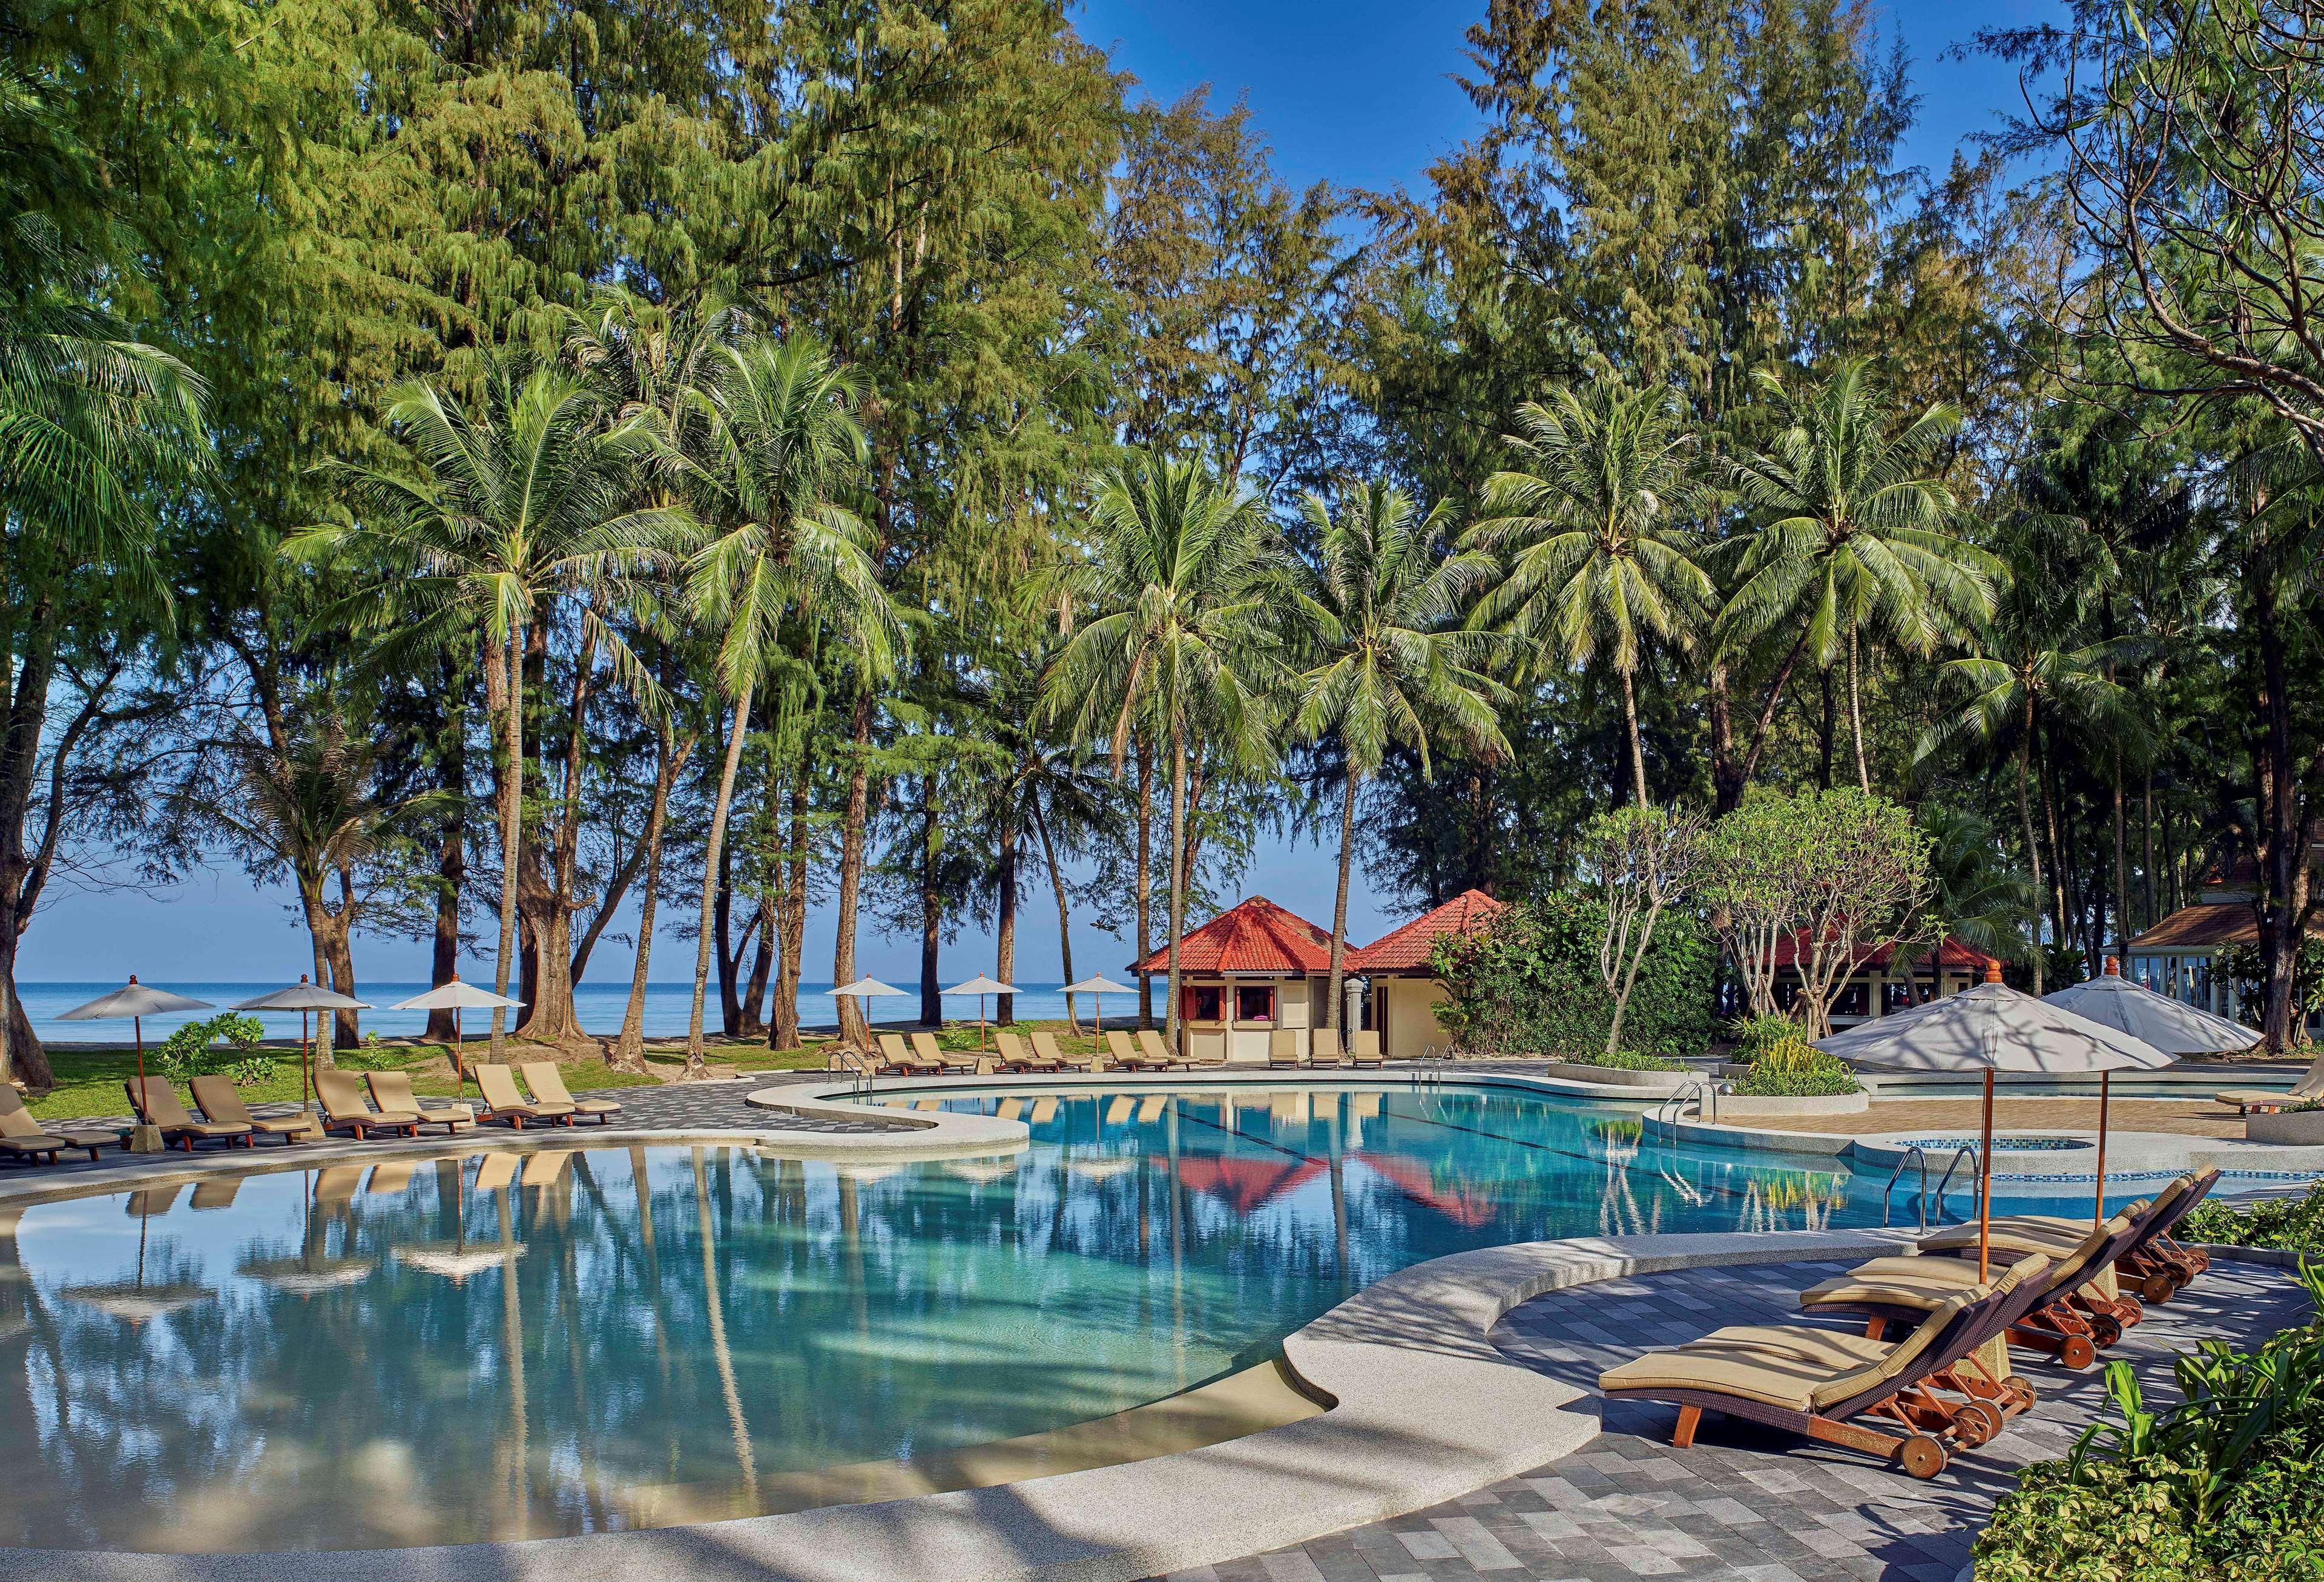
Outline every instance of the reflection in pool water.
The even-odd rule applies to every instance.
[[[1285,1334],[1380,1274],[1447,1252],[1526,1238],[1605,1233],[1786,1228],[1877,1220],[1877,1191],[1821,1162],[1642,1147],[1636,1115],[1502,1091],[1393,1087],[1381,1091],[1080,1094],[929,1101],[1015,1113],[1031,1124],[1033,1148],[1011,1158],[852,1169],[719,1147],[657,1146],[456,1157],[249,1176],[32,1207],[0,1235],[0,1436],[13,1466],[0,1494],[0,1543],[192,1550],[385,1546],[584,1531],[791,1507],[812,1474],[1053,1429],[1200,1384],[1268,1355]]]

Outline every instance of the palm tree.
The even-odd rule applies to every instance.
[[[1509,751],[1495,709],[1505,690],[1481,670],[1496,643],[1489,634],[1448,624],[1472,591],[1492,574],[1491,561],[1479,552],[1438,557],[1443,512],[1420,522],[1410,496],[1388,483],[1351,482],[1336,511],[1319,495],[1305,495],[1302,511],[1319,545],[1320,566],[1302,578],[1291,606],[1314,662],[1298,680],[1297,733],[1310,741],[1329,732],[1338,737],[1345,766],[1325,1026],[1340,1025],[1346,923],[1356,805],[1362,782],[1379,770],[1390,748],[1401,745],[1416,754],[1423,778],[1432,778],[1430,739],[1450,736],[1489,759]]]
[[[719,860],[755,688],[779,661],[785,617],[811,610],[856,645],[872,674],[890,670],[901,630],[869,549],[870,534],[854,514],[836,502],[867,459],[867,442],[852,410],[862,396],[858,382],[808,336],[760,338],[722,350],[711,392],[717,421],[709,442],[707,513],[721,525],[689,561],[687,599],[699,623],[717,636],[716,676],[733,710],[706,847],[687,1050],[687,1073],[697,1077],[705,1069],[704,1006],[713,948]]]
[[[1043,689],[1046,711],[1073,720],[1077,735],[1107,737],[1113,771],[1118,776],[1135,732],[1167,744],[1172,786],[1166,1030],[1173,1049],[1180,1036],[1178,942],[1185,925],[1188,739],[1196,731],[1227,759],[1255,762],[1264,757],[1275,724],[1270,655],[1258,640],[1271,553],[1255,495],[1238,481],[1222,477],[1206,462],[1151,449],[1136,450],[1092,482],[1091,559],[1061,579],[1071,607],[1096,614],[1074,632]]]
[[[680,504],[632,505],[636,468],[656,451],[657,439],[643,422],[606,422],[604,402],[584,380],[565,370],[496,356],[487,367],[481,399],[470,404],[424,382],[399,387],[389,398],[385,424],[402,442],[411,466],[353,468],[355,516],[299,533],[285,549],[294,558],[343,560],[369,567],[365,587],[341,607],[355,624],[383,634],[386,650],[446,643],[470,623],[484,632],[486,704],[501,738],[505,768],[498,785],[503,875],[494,992],[506,996],[515,945],[523,776],[523,695],[529,640],[557,597],[668,567],[671,544],[684,541],[692,521]],[[602,623],[593,600],[581,607],[585,631],[632,676],[637,663],[621,636]],[[502,1059],[507,1011],[494,1008],[491,1056]]]
[[[1472,612],[1471,625],[1493,624],[1580,666],[1603,656],[1619,680],[1635,797],[1641,807],[1649,802],[1634,678],[1650,640],[1689,648],[1712,605],[1712,584],[1695,561],[1685,507],[1693,491],[1688,454],[1692,441],[1680,429],[1666,391],[1635,391],[1615,379],[1522,405],[1517,413],[1520,433],[1505,437],[1521,466],[1492,476],[1483,495],[1483,516],[1463,539],[1463,550],[1499,557],[1507,571]]]
[[[1766,449],[1741,458],[1732,468],[1738,496],[1766,518],[1741,545],[1736,587],[1713,630],[1720,647],[1748,643],[1776,629],[1801,629],[1800,643],[1823,671],[1846,659],[1850,729],[1860,789],[1871,790],[1864,741],[1860,676],[1862,638],[1868,630],[1923,658],[1966,637],[1990,616],[2004,571],[1998,560],[1947,530],[1955,504],[1950,489],[1930,470],[1938,449],[1960,421],[1950,408],[1935,404],[1898,426],[1863,363],[1850,360],[1821,384],[1796,395],[1771,373],[1757,375],[1784,424]]]
[[[2038,915],[2036,893],[2023,874],[2006,865],[2003,848],[1991,822],[1980,815],[1931,802],[1916,810],[1914,821],[1929,838],[1929,870],[1934,894],[1930,908],[1946,936],[1988,955],[2015,955],[2023,942],[2027,918]]]

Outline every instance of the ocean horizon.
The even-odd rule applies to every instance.
[[[17,994],[42,1043],[110,1043],[131,1036],[128,1022],[59,1021],[60,1013],[122,986],[119,981],[20,982]],[[211,1004],[215,1009],[144,1017],[142,1030],[149,1042],[238,1002],[282,987],[280,982],[172,981],[155,979],[151,985]],[[386,1008],[430,988],[426,981],[360,984],[356,995],[375,1006],[360,1013],[362,1031],[390,1037],[421,1033],[428,1013]],[[620,1032],[629,996],[629,983],[585,983],[576,989],[576,1012],[586,1033],[611,1038]],[[688,1029],[692,986],[690,981],[649,984],[645,998],[643,1032],[651,1037],[683,1036]],[[1014,1012],[1022,1020],[1062,1019],[1067,1013],[1062,983],[1021,984]],[[839,1008],[827,981],[800,985],[799,1014],[804,1028],[835,1026]],[[900,996],[867,1001],[874,1022],[916,1022],[920,1003],[917,987]],[[294,1013],[263,1013],[271,1037],[297,1036],[300,1022]],[[979,1012],[973,998],[946,997],[947,1020],[974,1022]],[[472,1037],[489,1030],[490,1012],[466,1012],[463,1031]],[[706,1025],[715,1034],[720,1022],[715,982],[712,983],[706,1006]],[[1134,1006],[1135,995],[1106,996],[1108,1012],[1118,1016]],[[1083,1015],[1090,1014],[1090,996],[1077,996]],[[987,999],[983,1009],[989,1017],[996,1007]]]

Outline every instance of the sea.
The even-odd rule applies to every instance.
[[[130,1037],[128,1023],[60,1020],[60,1013],[122,986],[118,982],[21,982],[17,990],[36,1034],[45,1043],[110,1043]],[[395,1003],[427,992],[426,982],[358,984],[357,996],[378,1007],[361,1013],[361,1027],[386,1037],[421,1033],[428,1013],[390,1009]],[[619,1032],[627,1006],[629,983],[585,981],[576,991],[576,1009],[585,1032],[611,1038]],[[648,1036],[683,1036],[688,1030],[691,981],[648,985],[642,1029]],[[279,982],[154,981],[153,985],[223,1008],[284,986]],[[1020,984],[1013,1012],[1021,1020],[1061,1019],[1067,1013],[1062,983]],[[827,983],[801,984],[798,1012],[807,1029],[836,1027],[839,1009]],[[866,1002],[874,1022],[916,1023],[921,1003],[916,987],[898,983],[905,995]],[[142,1031],[149,1041],[215,1011],[194,1011],[144,1017]],[[976,998],[954,996],[944,1001],[948,1019],[973,1023],[980,1013]],[[271,1026],[295,1039],[300,1026],[296,1013],[263,1013]],[[464,1012],[464,1032],[473,1036],[489,1030],[490,1012]],[[717,986],[712,982],[706,1005],[706,1026],[715,1033],[718,1026]],[[1107,996],[1107,1014],[1120,1015],[1133,1008],[1134,995]],[[1092,1013],[1088,995],[1076,997],[1083,1016]],[[990,1016],[996,1006],[988,999],[982,1009]]]

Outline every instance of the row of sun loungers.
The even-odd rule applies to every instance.
[[[875,1054],[842,1050],[842,1068],[864,1076],[921,1076],[1079,1072],[1224,1069],[1230,1067],[1222,1048],[1214,1056],[1174,1055],[1157,1032],[1147,1028],[1134,1034],[1118,1030],[1104,1032],[1104,1050],[1085,1055],[1064,1054],[1052,1032],[1038,1030],[1026,1037],[1006,1030],[996,1033],[994,1053],[943,1050],[930,1032],[898,1033],[879,1033]],[[1357,1031],[1344,1053],[1337,1029],[1318,1029],[1313,1034],[1313,1051],[1303,1062],[1297,1032],[1282,1028],[1270,1034],[1269,1068],[1379,1068],[1384,1064],[1377,1030]]]
[[[2151,1301],[2165,1301],[2208,1266],[2208,1257],[2172,1240],[2169,1233],[2210,1193],[2219,1173],[2214,1169],[2172,1180],[2150,1201],[2135,1204],[2095,1228],[2084,1220],[2030,1215],[1992,1222],[1989,1256],[2006,1265],[1989,1282],[1978,1280],[1978,1233],[1976,1225],[1949,1226],[1923,1239],[1915,1254],[1880,1258],[1802,1291],[1799,1302],[1809,1314],[1863,1317],[1863,1333],[1804,1324],[1727,1327],[1681,1346],[1640,1356],[1601,1374],[1600,1388],[1609,1398],[1659,1401],[1680,1408],[1672,1442],[1690,1446],[1704,1411],[1719,1412],[1884,1457],[1916,1477],[1932,1477],[1946,1466],[1948,1444],[1972,1448],[1988,1441],[2034,1402],[2034,1389],[2013,1371],[2008,1348],[2025,1347],[2083,1368],[2144,1316],[2131,1282]]]

